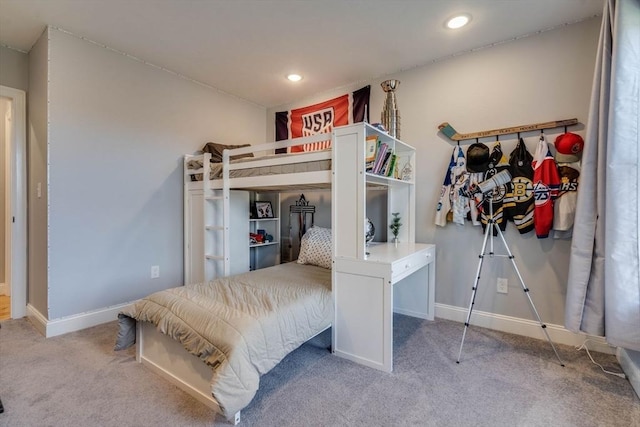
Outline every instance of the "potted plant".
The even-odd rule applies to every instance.
[[[391,223],[389,227],[394,237],[393,240],[397,248],[398,240],[398,236],[401,225],[402,225],[400,216],[399,212],[394,212],[396,213],[392,213],[393,218]]]

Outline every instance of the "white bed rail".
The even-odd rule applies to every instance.
[[[332,133],[322,133],[309,136],[277,141],[273,142],[254,145],[224,151],[227,151],[231,157],[238,155],[251,153],[253,154],[261,152],[287,148],[294,146],[302,145],[330,140],[332,139]],[[223,155],[223,163],[224,161],[224,153]]]
[[[278,188],[290,187],[295,185],[319,188],[329,188],[331,180],[331,170],[314,170],[306,172],[297,172],[250,176],[232,177],[231,172],[242,170],[274,166],[292,165],[324,160],[330,161],[332,153],[330,149],[318,151],[300,152],[281,155],[263,154],[272,153],[279,149],[325,141],[331,138],[331,134],[326,133],[316,135],[248,146],[230,150],[224,150],[220,167],[222,169],[221,176],[217,176],[212,179],[209,172],[210,163],[204,160],[204,155],[185,155],[184,179],[190,188],[200,188],[204,185],[201,181],[194,182],[193,176],[202,174],[203,180],[210,180],[211,189],[260,189],[274,191]],[[190,169],[185,166],[192,160],[202,162],[202,167],[197,169]],[[239,161],[230,161],[235,157],[250,154],[256,157],[244,157]]]

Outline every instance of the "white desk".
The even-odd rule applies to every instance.
[[[360,260],[348,258],[336,258],[333,268],[333,291],[335,303],[335,318],[332,328],[332,350],[334,354],[365,365],[388,372],[393,370],[393,312],[430,320],[434,320],[435,262],[435,244],[401,243],[396,247],[393,243],[372,244],[368,249],[369,254],[366,260]]]

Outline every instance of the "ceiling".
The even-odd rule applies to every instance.
[[[0,0],[0,44],[25,52],[29,51],[47,24],[86,38],[264,107],[274,107],[338,88],[420,66],[454,55],[583,20],[601,14],[604,0],[181,0]],[[472,14],[472,23],[459,30],[449,30],[444,27],[445,19],[459,12]],[[303,81],[296,83],[288,82],[284,77],[291,72],[303,74]]]

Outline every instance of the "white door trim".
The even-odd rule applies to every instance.
[[[0,85],[0,96],[12,99],[12,137],[9,143],[10,187],[10,195],[9,199],[11,215],[8,219],[10,226],[6,238],[10,243],[10,253],[11,258],[7,264],[7,276],[11,289],[11,318],[18,318],[26,316],[27,298],[27,194],[26,171],[27,164],[26,159],[26,95],[24,91]]]

